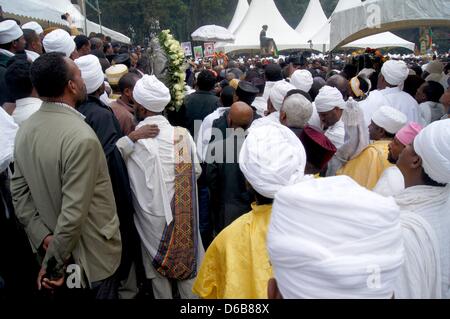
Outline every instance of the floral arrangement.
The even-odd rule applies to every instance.
[[[168,81],[169,83],[169,87],[172,99],[168,107],[171,110],[178,110],[182,106],[185,95],[185,82],[186,76],[184,68],[184,61],[185,55],[179,41],[178,41],[171,35],[170,30],[163,30],[158,37],[160,45],[166,54],[169,61],[168,65],[169,71]]]
[[[224,53],[221,51],[219,52],[214,52],[213,59],[213,65],[216,66],[220,65],[222,66],[226,66],[228,63],[228,56]]]

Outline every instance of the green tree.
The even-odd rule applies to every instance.
[[[224,1],[226,0],[98,0],[102,9],[102,24],[130,36],[131,27],[134,31],[136,36],[134,40],[138,43],[142,43],[145,37],[148,37],[152,28],[157,20],[161,29],[170,29],[179,40],[186,41],[190,41],[190,34],[197,28],[203,25],[210,24],[214,24],[227,27],[230,23],[236,7],[238,0]],[[277,7],[287,22],[294,28],[298,25],[308,5],[309,0],[274,0]],[[337,5],[338,0],[321,0],[322,5],[328,17]],[[92,10],[88,10],[88,17],[93,21],[97,21],[97,15]]]

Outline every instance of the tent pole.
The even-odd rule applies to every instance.
[[[97,10],[99,22],[100,28],[100,33],[103,33],[102,30],[101,13],[98,0],[96,0]]]
[[[86,5],[85,0],[81,0],[82,6],[82,12],[84,16],[84,32],[86,36],[88,36],[87,25],[86,7]]]
[[[331,71],[333,67],[333,61],[332,63],[333,59],[333,51],[329,51],[329,70]]]

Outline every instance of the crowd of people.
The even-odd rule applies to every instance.
[[[367,53],[344,63],[338,58],[330,65],[325,59],[297,53],[281,59],[255,58],[201,61],[186,60],[186,83],[184,103],[178,111],[166,108],[173,98],[170,89],[153,69],[154,62],[142,48],[116,44],[102,34],[82,35],[75,29],[43,28],[34,21],[23,25],[12,19],[0,21],[0,195],[0,234],[1,238],[0,291],[52,298],[75,296],[100,299],[167,298],[450,298],[450,97],[447,57],[400,60]]]

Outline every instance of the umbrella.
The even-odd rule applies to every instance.
[[[235,38],[233,34],[225,28],[220,26],[214,25],[206,25],[199,28],[190,35],[194,41],[210,41],[215,42],[219,41],[224,42],[233,42]]]

